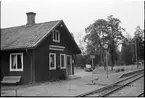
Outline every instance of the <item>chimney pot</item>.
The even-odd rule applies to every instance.
[[[31,25],[35,24],[35,17],[36,13],[33,12],[29,12],[25,14],[27,14],[27,25]]]

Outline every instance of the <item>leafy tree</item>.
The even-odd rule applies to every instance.
[[[136,31],[135,30],[133,41],[136,46],[137,56],[138,60],[143,60],[144,58],[144,54],[143,56],[144,52],[144,31],[139,27],[141,26],[137,26]]]
[[[70,32],[73,38],[75,38],[73,33],[71,32]]]
[[[116,61],[117,65],[119,65],[120,67],[121,63],[121,51],[119,50],[117,50],[117,63]]]
[[[80,67],[83,68],[85,66],[86,62],[86,57],[84,55],[80,54],[76,55],[76,61],[75,59],[76,67]]]
[[[132,38],[129,36],[128,35],[126,39],[124,39],[124,40],[123,44],[124,43],[122,47],[121,55],[122,61],[124,61],[125,64],[131,64],[135,62],[136,61],[136,57],[137,57],[137,61],[139,60],[143,60],[144,58],[144,54],[143,56],[144,52],[144,40],[143,31],[138,25],[134,34],[134,37]],[[137,56],[136,54],[137,52]]]
[[[133,64],[133,58],[132,60],[133,54],[131,50],[131,45],[133,45],[124,41],[125,44],[126,42],[126,45],[123,45],[121,51],[121,58],[122,64],[124,64],[128,65]]]
[[[86,29],[86,35],[84,39],[87,43],[87,52],[91,54],[93,54],[98,53],[95,51],[99,51],[101,60],[102,63],[105,67],[104,61],[105,63],[104,58],[104,49],[105,51],[104,45],[107,44],[108,46],[107,50],[109,51],[110,55],[110,59],[112,64],[110,64],[112,67],[112,71],[116,60],[117,60],[116,51],[118,46],[121,42],[121,40],[125,37],[121,34],[123,33],[121,32],[125,30],[120,26],[121,21],[117,18],[115,18],[111,15],[109,16],[108,16],[107,20],[103,19],[99,19],[94,22],[94,23],[89,25]]]
[[[133,41],[131,36],[127,33],[126,34],[126,38],[123,40],[121,52],[121,62],[122,60],[123,64],[127,64],[128,65],[133,64],[135,57],[133,53],[135,49],[134,44],[133,42],[132,44]]]

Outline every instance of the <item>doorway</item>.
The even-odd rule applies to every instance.
[[[66,55],[66,62],[67,60],[66,65],[66,71],[67,75],[72,75],[72,61],[71,63],[72,59],[72,56],[70,55]]]

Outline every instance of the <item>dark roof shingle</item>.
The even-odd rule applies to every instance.
[[[57,26],[57,24],[59,24],[61,20],[57,20],[59,21],[52,21],[48,22],[40,23],[30,26],[27,25],[14,27],[1,29],[1,50],[13,49],[26,48],[31,48],[36,46],[39,41],[45,37],[45,35],[46,35],[51,32],[51,30]]]

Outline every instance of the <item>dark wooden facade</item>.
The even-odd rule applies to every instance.
[[[40,44],[38,44],[36,48],[28,49],[14,49],[1,51],[1,81],[4,76],[22,76],[20,84],[26,84],[38,82],[48,81],[52,79],[60,79],[58,78],[62,75],[68,76],[67,75],[66,69],[63,69],[59,68],[60,62],[60,53],[62,53],[66,55],[71,55],[73,60],[75,59],[74,56],[76,53],[76,49],[75,51],[74,47],[78,47],[74,43],[71,35],[63,22],[57,26],[54,30],[58,30],[60,33],[60,42],[53,42],[52,37],[52,33],[51,33],[42,40]],[[8,69],[10,69],[10,53],[23,53],[23,71],[12,71],[12,72]],[[49,53],[56,53],[56,70],[50,70],[49,67]],[[64,51],[50,50],[49,47],[51,45],[61,46],[65,47]],[[73,66],[72,64],[71,74],[74,74]],[[60,26],[63,25],[63,27]]]
[[[21,80],[21,84],[26,84],[31,83],[31,66],[33,65],[31,65],[33,61],[31,58],[32,56],[32,50],[10,50],[6,51],[2,51],[1,54],[1,81],[3,77],[6,76],[22,76]],[[23,53],[23,60],[24,68],[22,72],[20,71],[10,71],[10,53]]]

